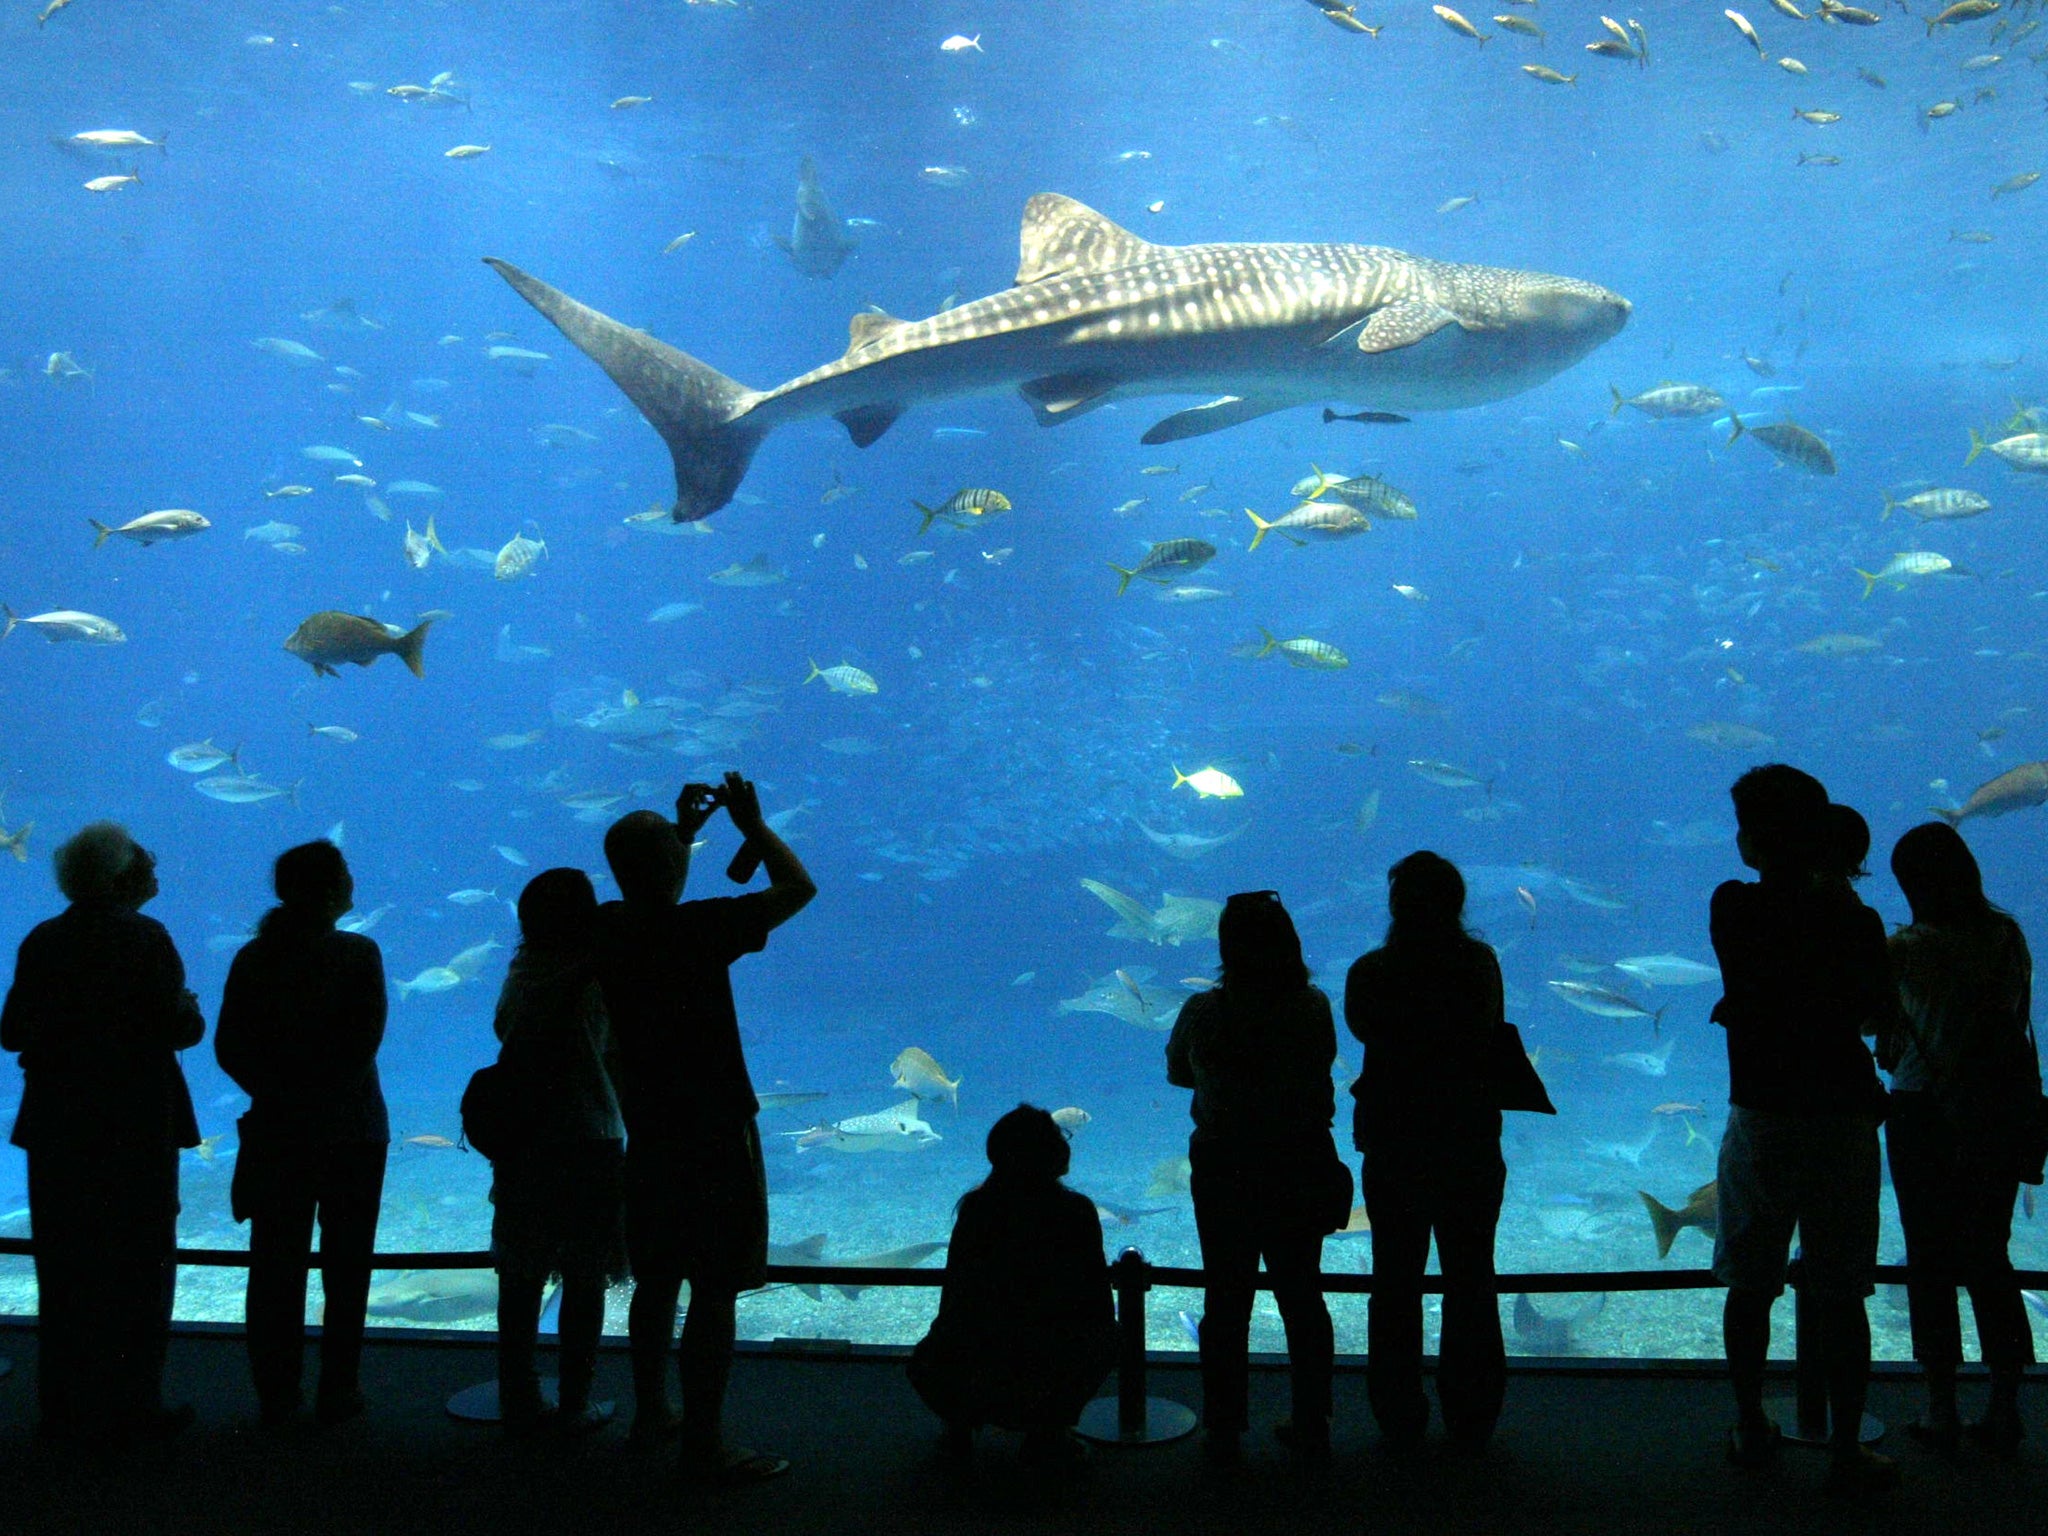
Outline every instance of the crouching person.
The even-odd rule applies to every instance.
[[[1099,1219],[1092,1201],[1062,1184],[1071,1162],[1067,1135],[1046,1110],[1026,1104],[1000,1117],[986,1138],[990,1175],[958,1202],[938,1316],[909,1363],[912,1385],[945,1426],[943,1448],[949,1459],[969,1457],[976,1430],[985,1425],[1023,1431],[1026,1459],[1053,1466],[1085,1459],[1085,1448],[1071,1433],[1082,1409],[1095,1396],[1116,1358],[1116,1328]]]

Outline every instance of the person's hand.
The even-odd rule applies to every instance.
[[[708,820],[722,799],[719,791],[707,784],[692,782],[684,785],[677,798],[675,812],[677,830],[687,843]]]
[[[728,772],[725,776],[721,797],[733,825],[743,834],[748,835],[765,828],[756,786],[736,772]]]

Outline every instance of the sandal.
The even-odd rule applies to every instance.
[[[1761,1428],[1752,1428],[1739,1424],[1731,1429],[1728,1442],[1727,1457],[1731,1464],[1748,1470],[1758,1470],[1773,1467],[1778,1463],[1783,1443],[1782,1431],[1776,1423],[1766,1419]]]

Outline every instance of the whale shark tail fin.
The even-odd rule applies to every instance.
[[[609,375],[668,444],[674,464],[677,494],[672,514],[676,521],[698,521],[726,505],[735,493],[767,428],[745,419],[760,394],[646,333],[623,325],[503,261],[484,258],[501,277]]]

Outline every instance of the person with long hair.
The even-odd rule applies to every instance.
[[[191,1407],[163,1405],[161,1383],[174,1290],[179,1149],[199,1144],[197,1121],[176,1053],[201,1041],[205,1025],[174,944],[162,925],[139,912],[158,892],[155,858],[116,823],[98,821],[81,829],[53,855],[57,882],[70,905],[23,939],[0,1021],[0,1049],[19,1053],[25,1081],[11,1142],[25,1151],[38,1297],[38,1398],[43,1435],[111,1443],[169,1437],[193,1422]]]
[[[1189,998],[1177,1017],[1166,1051],[1168,1082],[1192,1089],[1191,1190],[1207,1285],[1199,1336],[1207,1455],[1219,1463],[1236,1460],[1247,1425],[1249,1328],[1261,1258],[1285,1329],[1291,1368],[1292,1416],[1275,1427],[1276,1438],[1305,1459],[1328,1456],[1334,1352],[1332,1322],[1320,1285],[1321,1240],[1348,1215],[1349,1181],[1333,1145],[1335,1030],[1328,998],[1312,984],[1294,923],[1275,891],[1231,895],[1219,919],[1220,985]],[[1345,1182],[1340,1199],[1329,1199],[1331,1170]]]
[[[1988,1411],[1967,1429],[1972,1440],[2004,1456],[2015,1454],[2024,1434],[2017,1395],[2024,1368],[2034,1360],[2032,1334],[2007,1248],[2019,1179],[2040,1179],[2037,1148],[2030,1168],[2027,1119],[2039,1113],[2040,1068],[2031,1030],[2031,956],[2018,922],[1986,899],[1978,863],[1955,827],[1935,821],[1908,830],[1892,849],[1891,869],[1911,908],[1913,922],[1891,935],[1888,946],[1904,1009],[1885,1051],[1893,1082],[1886,1143],[1910,1269],[1908,1292],[1913,1351],[1925,1374],[1929,1398],[1927,1418],[1912,1428],[1923,1441],[1949,1449],[1963,1436],[1955,1388],[1962,1352],[1957,1286],[1968,1288],[1991,1384]]]
[[[1024,1459],[1051,1467],[1081,1459],[1083,1449],[1070,1430],[1114,1363],[1117,1337],[1100,1221],[1092,1201],[1062,1183],[1071,1163],[1068,1133],[1042,1108],[1022,1103],[998,1119],[985,1140],[990,1174],[958,1201],[937,1316],[908,1366],[913,1387],[944,1424],[943,1450],[950,1461],[969,1457],[975,1432],[985,1424],[1024,1431]]]
[[[1354,1140],[1361,1157],[1363,1196],[1373,1235],[1374,1292],[1368,1312],[1368,1390],[1375,1417],[1387,1440],[1405,1447],[1422,1441],[1430,1410],[1422,1383],[1422,1282],[1433,1234],[1445,1286],[1437,1389],[1445,1427],[1454,1442],[1477,1448],[1490,1440],[1505,1394],[1505,1348],[1499,1319],[1494,1244],[1505,1181],[1499,1110],[1488,1086],[1487,1061],[1495,1030],[1504,1021],[1502,976],[1494,951],[1464,926],[1465,882],[1450,861],[1424,849],[1403,858],[1388,871],[1390,919],[1385,942],[1353,963],[1344,992],[1346,1025],[1365,1049],[1355,1085]]]
[[[355,901],[352,875],[340,848],[324,839],[288,848],[274,863],[275,905],[233,960],[223,996],[214,1048],[220,1066],[252,1100],[242,1120],[231,1197],[235,1218],[251,1222],[251,1259],[245,1306],[248,1352],[263,1421],[286,1426],[300,1415],[304,1321],[314,1225],[318,1219],[324,1308],[315,1414],[322,1424],[338,1423],[364,1412],[359,1369],[374,1245],[389,1143],[389,1125],[376,1062],[386,1023],[387,995],[380,950],[374,940],[336,927]]]
[[[598,904],[590,878],[577,868],[555,868],[533,877],[518,898],[521,940],[502,986],[494,1022],[501,1045],[500,1063],[528,1117],[518,1145],[493,1163],[493,1253],[499,1275],[499,1394],[502,1424],[513,1434],[529,1433],[549,1423],[570,1434],[597,1428],[606,1419],[589,1401],[608,1287],[626,1275],[623,1129],[612,1072],[614,1053],[593,957]],[[552,1419],[543,1408],[534,1353],[546,1286],[554,1276],[561,1280],[559,1398]]]

